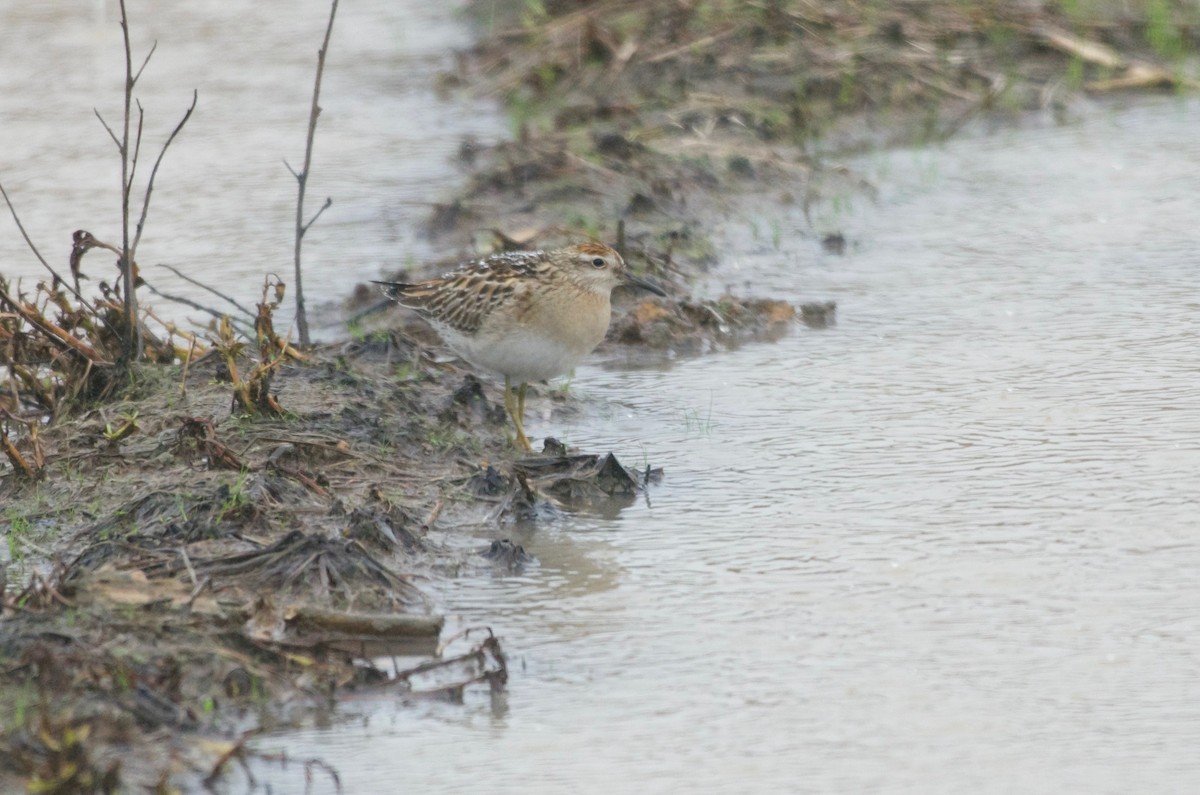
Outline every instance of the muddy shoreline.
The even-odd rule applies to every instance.
[[[397,313],[366,313],[345,340],[277,362],[268,385],[281,413],[254,416],[234,402],[231,369],[214,341],[185,361],[141,365],[97,399],[65,399],[50,426],[10,424],[7,435],[27,472],[9,455],[0,466],[0,498],[11,557],[3,606],[4,728],[0,742],[5,788],[60,792],[236,786],[232,768],[255,755],[254,732],[312,719],[351,692],[389,698],[460,698],[466,686],[501,692],[507,672],[503,650],[483,629],[456,640],[430,665],[388,670],[370,661],[386,655],[434,657],[440,620],[421,583],[474,571],[519,569],[525,552],[503,540],[505,523],[516,515],[548,521],[575,506],[629,500],[663,474],[653,464],[629,469],[603,451],[571,451],[551,442],[543,455],[523,459],[511,449],[497,387],[449,359],[425,326]],[[940,140],[980,115],[1015,121],[1041,109],[1069,115],[1075,92],[1180,85],[1183,68],[1146,18],[1074,19],[1055,13],[913,3],[872,11],[835,3],[818,12],[769,3],[750,11],[674,3],[545,4],[492,22],[479,47],[441,80],[445,91],[479,91],[501,96],[514,117],[514,140],[489,149],[463,145],[469,185],[434,209],[427,231],[447,251],[466,249],[487,229],[496,247],[546,246],[585,235],[620,243],[634,268],[671,284],[672,300],[623,299],[606,344],[692,355],[837,319],[820,295],[801,308],[760,296],[692,301],[688,284],[721,259],[708,231],[739,195],[760,194],[807,205],[855,177],[837,166],[837,156],[862,146]],[[495,535],[496,543],[469,553],[443,541],[438,528],[465,526]],[[544,386],[532,398],[553,416],[572,411],[569,394]],[[258,352],[251,344],[234,359],[244,373],[253,369]],[[1195,47],[1195,29],[1179,28],[1180,59]],[[374,294],[359,290],[351,312],[371,307]],[[6,411],[30,416],[29,404],[16,397]]]

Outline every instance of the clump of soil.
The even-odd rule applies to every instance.
[[[686,354],[699,354],[752,339],[773,340],[786,333],[797,318],[797,309],[787,302],[774,299],[740,299],[728,294],[714,301],[643,301],[621,317],[610,327],[609,340],[628,345],[639,345]],[[830,304],[826,310],[832,315],[835,306]]]

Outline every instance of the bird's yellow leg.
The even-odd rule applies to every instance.
[[[524,432],[523,421],[524,417],[527,383],[521,383],[518,389],[517,402],[517,413],[520,420],[519,435],[524,444],[525,449],[532,452],[532,448]]]
[[[505,407],[512,419],[516,433],[515,444],[526,451],[532,451],[532,447],[524,433],[522,418],[523,410],[519,409],[518,404],[523,408],[524,396],[524,383],[519,389],[519,397],[513,394],[510,377],[505,376]]]

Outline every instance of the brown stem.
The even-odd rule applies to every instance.
[[[121,157],[122,237],[122,253],[121,262],[123,274],[124,300],[124,311],[126,319],[125,336],[122,355],[127,365],[141,356],[141,338],[139,330],[135,277],[130,247],[129,211],[130,185],[129,139],[133,88],[135,83],[135,77],[132,66],[131,49],[125,0],[120,0],[121,24],[123,36],[126,71],[124,102],[123,130],[120,147]]]
[[[318,212],[307,225],[304,220],[304,201],[307,181],[310,171],[316,126],[321,109],[319,105],[320,88],[327,50],[339,0],[332,0],[330,15],[323,42],[318,54],[318,60],[309,122],[308,126],[304,164],[300,172],[292,172],[298,182],[298,195],[295,224],[294,258],[296,299],[296,317],[301,346],[310,346],[310,338],[302,282],[301,250],[303,237],[311,225],[325,208]],[[331,203],[327,200],[326,207]]]

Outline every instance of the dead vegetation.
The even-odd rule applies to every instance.
[[[246,347],[235,330],[232,320],[227,316],[221,317],[211,342],[215,351],[220,355],[233,388],[234,410],[245,414],[280,416],[284,411],[271,391],[274,375],[280,365],[289,358],[298,361],[303,360],[304,356],[274,331],[274,312],[282,302],[286,291],[284,283],[274,276],[268,276],[264,281],[261,300],[258,304],[254,322],[255,341],[258,360],[243,379],[240,373],[238,362]]]
[[[57,418],[88,404],[111,400],[131,380],[128,369],[118,366],[130,325],[119,281],[111,286],[104,279],[99,282],[99,295],[89,301],[80,290],[83,254],[95,248],[116,249],[84,231],[77,231],[71,253],[72,285],[53,271],[51,280],[39,282],[32,293],[22,292],[0,276],[0,363],[6,367],[9,376],[7,388],[0,396],[0,408],[12,416]],[[141,345],[150,362],[169,363],[203,349],[192,332],[180,330],[174,324],[158,320],[152,311],[145,312],[151,322],[140,324]]]
[[[1076,2],[1057,4],[912,0],[902,2],[775,0],[747,3],[724,0],[595,0],[591,2],[566,1],[503,5],[513,13],[496,21],[473,62],[487,89],[506,98],[524,135],[589,126],[592,151],[604,150],[605,130],[615,128],[634,132],[628,147],[668,147],[718,145],[721,131],[749,140],[810,142],[838,129],[857,111],[872,113],[902,135],[913,131],[897,124],[907,110],[943,118],[948,124],[923,131],[923,138],[957,129],[957,116],[968,109],[1029,109],[1053,100],[1053,91],[1194,86],[1181,61],[1200,44],[1200,19],[1180,5],[1149,0],[1132,3]],[[480,13],[495,14],[496,3],[480,4]]]

